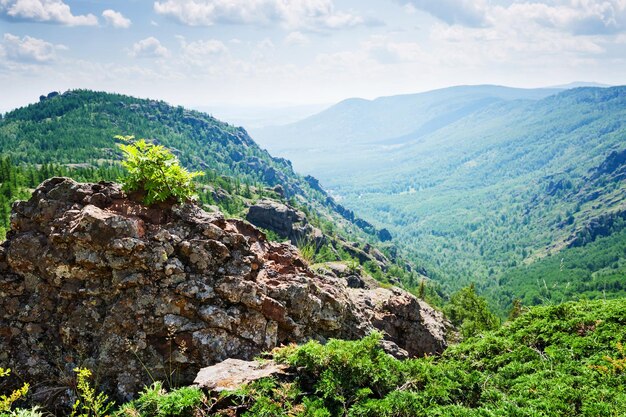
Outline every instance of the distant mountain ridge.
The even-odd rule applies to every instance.
[[[291,137],[297,137],[299,146],[305,144],[310,147],[356,144],[383,141],[409,135],[430,125],[441,127],[473,112],[500,101],[521,100],[537,100],[559,92],[559,89],[524,89],[487,85],[481,86],[460,86],[441,89],[422,93],[383,97],[372,100],[356,98],[345,100],[315,115],[290,125],[251,130],[261,145],[274,152],[279,152],[292,147]]]
[[[614,86],[615,85],[603,84],[604,83],[590,82],[580,81],[576,81],[570,83],[559,85],[547,87],[548,88],[565,89],[569,89],[583,87],[591,87],[606,88]]]

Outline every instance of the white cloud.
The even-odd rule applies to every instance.
[[[200,40],[188,42],[183,36],[176,36],[180,43],[182,51],[186,56],[193,57],[216,55],[226,53],[228,49],[225,44],[221,41],[213,39],[207,40]]]
[[[363,44],[371,57],[384,64],[389,64],[411,62],[423,62],[428,61],[429,57],[417,42],[396,42],[383,38],[375,37]]]
[[[605,54],[605,43],[599,37],[579,36],[545,27],[538,24],[507,15],[487,28],[472,28],[456,25],[452,26],[441,24],[435,25],[431,30],[429,43],[442,67],[474,69],[489,67],[493,68],[506,67],[515,68],[520,71],[530,68],[558,68],[564,66],[590,65]]]
[[[223,58],[228,57],[228,47],[221,41],[213,39],[203,40],[187,41],[185,37],[178,35],[180,36],[176,36],[180,44],[182,56],[182,62],[188,65],[193,65],[201,67],[205,70],[210,66],[215,65],[219,62],[223,62]]]
[[[257,42],[256,46],[257,50],[264,49],[274,49],[275,47],[274,43],[268,38],[266,38],[262,40],[258,42]]]
[[[535,24],[542,27],[551,28],[577,35],[606,35],[626,31],[626,0],[565,0],[523,1],[515,0],[504,6],[488,3],[484,0],[396,0],[408,7],[424,11],[450,25],[456,24],[468,27],[481,27],[496,26],[503,20]]]
[[[56,59],[56,52],[60,50],[65,50],[68,48],[63,45],[55,45],[46,41],[28,36],[21,37],[8,33],[4,33],[2,48],[2,54],[12,61],[26,63],[46,63]]]
[[[335,10],[333,0],[293,0],[289,1],[281,0],[164,0],[154,2],[154,9],[157,13],[171,17],[189,26],[209,26],[219,23],[273,25],[278,24],[289,29],[317,30],[326,29],[339,29],[369,23],[361,17],[348,12]]]
[[[409,73],[418,68],[437,68],[439,62],[434,54],[426,52],[418,42],[402,42],[394,40],[386,36],[372,36],[361,42],[358,47],[347,50],[331,53],[321,53],[316,56],[316,63],[318,68],[330,74],[340,72],[348,74],[379,74],[392,73],[399,68],[410,69]]]
[[[163,46],[157,38],[153,37],[148,37],[133,44],[132,48],[128,54],[133,57],[156,58],[163,58],[169,56],[169,52],[166,47]]]
[[[288,45],[305,45],[310,43],[310,39],[305,35],[302,32],[296,31],[292,32],[291,32],[284,38],[284,43]]]
[[[626,31],[626,0],[562,0],[552,4],[548,4],[536,2],[518,2],[505,7],[495,7],[491,12],[491,20],[499,19],[504,15],[514,16],[519,19],[534,22],[542,26],[549,27],[569,32],[578,35],[609,34]]]
[[[397,0],[401,3],[404,3],[408,10],[412,10],[417,9],[422,10],[449,24],[459,24],[472,27],[480,27],[485,25],[487,6],[485,0]]]
[[[132,24],[131,20],[125,17],[122,13],[110,9],[106,9],[108,10],[103,11],[102,15],[106,23],[116,28],[129,28]]]
[[[5,15],[13,19],[42,22],[56,23],[69,26],[94,26],[98,24],[98,18],[92,14],[82,15],[73,15],[69,6],[61,0],[0,0],[0,13]]]

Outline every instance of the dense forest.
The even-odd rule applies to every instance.
[[[493,306],[504,312],[518,296],[531,306],[547,301],[549,290],[555,300],[583,297],[615,297],[624,293],[614,278],[624,274],[623,234],[626,190],[625,176],[626,96],[625,87],[527,90],[490,86],[453,87],[415,95],[386,97],[371,101],[360,100],[345,101],[313,117],[292,125],[257,131],[260,143],[267,143],[272,152],[290,158],[296,167],[315,176],[343,202],[380,227],[389,228],[410,258],[450,291],[473,282],[490,297]],[[568,262],[582,252],[568,249],[590,245],[584,252],[585,262]],[[601,248],[607,244],[616,245],[609,258]],[[312,123],[325,139],[314,140]],[[614,235],[613,239],[594,246],[595,240]]]

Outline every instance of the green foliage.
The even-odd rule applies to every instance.
[[[625,299],[620,300],[571,303],[554,306],[533,308],[497,331],[484,333],[481,338],[472,338],[450,348],[440,357],[430,357],[399,361],[384,353],[378,345],[380,335],[374,334],[359,341],[330,341],[325,345],[312,341],[300,347],[288,347],[274,353],[275,360],[289,363],[297,373],[295,385],[289,387],[288,397],[275,381],[258,381],[254,389],[255,395],[230,398],[246,409],[246,416],[297,416],[446,417],[456,416],[573,417],[622,416],[626,406],[626,375],[622,367],[623,349],[619,343],[626,340]]]
[[[267,229],[261,229],[264,234],[265,234],[268,241],[275,242],[281,242],[285,239],[283,239],[275,232],[271,230]]]
[[[315,261],[316,251],[316,246],[314,242],[305,239],[301,239],[295,242],[301,257],[308,263],[312,263]]]
[[[155,382],[150,387],[146,387],[141,393],[137,399],[129,403],[122,405],[116,415],[120,417],[194,417],[196,409],[200,408],[203,403],[205,397],[201,390],[195,387],[184,387],[167,392],[164,389],[161,382]]]
[[[626,350],[621,342],[618,342],[616,347],[617,349],[617,357],[614,358],[608,355],[603,357],[604,361],[608,364],[604,365],[596,365],[591,367],[605,374],[621,374],[626,373]]]
[[[359,262],[355,259],[354,258],[348,257],[346,264],[350,273],[354,274],[359,272],[360,266]]]
[[[348,342],[336,340],[332,340],[324,346],[316,342],[311,342],[303,346],[287,359],[292,366],[303,369],[315,382],[313,388],[331,415],[337,415],[346,410],[374,395],[380,396],[389,392],[398,386],[399,379],[398,370],[400,362],[394,360],[377,347],[382,335],[374,333],[357,342]]]
[[[162,202],[172,198],[179,202],[183,202],[195,198],[195,186],[192,179],[203,174],[199,172],[190,172],[181,166],[177,158],[163,146],[149,143],[142,139],[135,141],[133,136],[116,136],[116,138],[129,143],[118,145],[125,157],[122,163],[127,172],[122,181],[124,190],[128,192],[134,192],[138,191],[144,195],[143,201],[147,206],[157,202]]]
[[[231,393],[227,393],[226,397],[233,398],[238,406],[247,410],[241,415],[244,417],[287,417],[298,415],[301,408],[298,401],[301,395],[296,383],[281,383],[272,378],[264,378],[242,387]]]
[[[497,329],[500,323],[498,317],[491,312],[485,299],[477,294],[473,284],[460,290],[451,296],[450,300],[444,307],[444,312],[454,326],[458,328],[464,338],[472,337],[483,331]]]
[[[12,405],[16,402],[24,397],[28,392],[29,388],[29,384],[25,383],[22,387],[13,391],[9,395],[0,394],[0,413],[10,412]],[[11,369],[0,368],[0,378],[7,377],[11,374]]]
[[[553,304],[569,299],[596,299],[626,297],[626,283],[624,279],[626,272],[626,228],[609,236],[600,238],[582,247],[567,248],[554,255],[540,259],[533,263],[508,270],[500,277],[500,285],[508,289],[507,294],[500,294],[490,290],[490,298],[497,300],[502,310],[510,308],[510,298],[512,294],[520,299],[524,305]]]
[[[40,407],[36,406],[29,409],[20,408],[4,413],[0,412],[0,417],[44,417],[44,413],[42,412]]]
[[[318,263],[330,262],[338,260],[336,253],[332,249],[331,244],[323,244],[317,251],[314,258],[315,262]]]
[[[74,369],[77,375],[76,393],[78,398],[72,407],[71,417],[105,417],[109,411],[113,407],[113,403],[109,401],[108,396],[103,393],[96,393],[96,391],[91,385],[89,381],[92,375],[91,370],[84,368],[78,368]]]

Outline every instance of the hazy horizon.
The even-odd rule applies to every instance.
[[[488,85],[490,84],[476,84],[474,85],[454,85],[446,86],[432,90],[428,90],[413,92],[407,92],[369,97],[356,96],[343,98],[335,102],[323,103],[291,103],[285,102],[275,103],[269,102],[265,104],[261,103],[257,105],[214,103],[191,105],[169,102],[165,99],[154,96],[138,97],[145,99],[163,100],[172,105],[181,105],[199,111],[210,114],[218,119],[234,125],[254,130],[261,128],[286,125],[300,121],[330,108],[343,101],[354,99],[375,100],[386,97],[420,94],[436,90],[449,88]],[[515,87],[504,85],[493,85],[499,87],[529,89],[565,89],[583,86],[598,87],[609,87],[618,86],[599,83],[592,81],[573,81],[565,84],[536,87]],[[0,102],[0,114],[37,102],[40,96],[48,94],[53,91],[43,91],[36,97],[26,99],[30,100],[18,106],[3,108]],[[110,93],[122,93],[118,91],[104,91]],[[62,94],[64,90],[53,90]]]
[[[190,107],[277,107],[280,103],[295,107],[317,103],[332,104],[351,97],[370,98],[427,91],[448,86],[488,84],[533,88],[564,84],[582,80],[614,85],[626,83],[626,4],[619,0],[592,1],[562,0],[501,0],[485,1],[449,0],[434,2],[415,0],[167,0],[152,1],[0,0],[0,88],[3,93],[0,110],[4,111],[36,101],[41,93],[80,88],[93,89],[164,100],[170,103]]]

